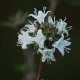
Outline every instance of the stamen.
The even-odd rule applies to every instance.
[[[67,50],[72,50],[69,48],[64,47],[64,50],[68,53],[70,52]]]
[[[65,47],[66,50],[70,50],[72,49],[68,48]]]
[[[19,44],[15,45],[18,46],[22,46]]]
[[[55,22],[55,14],[54,16],[54,24]]]
[[[37,16],[37,10],[38,9],[34,8],[34,11],[33,11],[36,16]]]
[[[36,24],[37,20],[36,21],[35,19],[34,24]]]
[[[51,60],[50,63],[51,65]]]
[[[44,15],[45,13],[46,7],[44,5],[43,10]]]
[[[64,50],[68,53],[70,52],[68,50],[64,48]]]
[[[64,20],[65,22],[66,19],[66,15]]]
[[[32,24],[33,24],[30,20],[28,21]],[[25,26],[26,26],[26,25],[25,24]]]
[[[62,19],[59,19],[59,21],[62,21]]]
[[[65,40],[67,40],[67,41],[71,39],[72,38],[69,38]]]
[[[72,29],[72,26],[65,28],[69,30],[68,31]]]

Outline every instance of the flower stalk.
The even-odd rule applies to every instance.
[[[42,68],[42,57],[41,55],[40,61],[38,74],[38,79],[36,80],[41,80],[41,76]]]

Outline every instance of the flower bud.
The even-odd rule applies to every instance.
[[[52,42],[53,40],[53,38],[52,37],[47,38],[50,39],[48,40]]]

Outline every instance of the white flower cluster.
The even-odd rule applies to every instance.
[[[67,25],[66,21],[65,23],[66,17],[65,20],[59,19],[61,20],[56,21],[54,16],[54,21],[51,16],[48,16],[47,20],[48,19],[46,23],[45,18],[50,12],[51,14],[51,11],[47,11],[45,14],[46,7],[43,7],[43,13],[40,9],[37,14],[37,9],[34,8],[34,14],[30,14],[29,16],[33,16],[31,17],[35,18],[35,20],[33,24],[30,20],[30,24],[26,24],[24,28],[22,29],[21,30],[19,35],[18,33],[18,42],[17,44],[23,47],[21,48],[23,49],[27,49],[27,45],[32,44],[36,45],[34,47],[34,51],[37,52],[41,53],[42,57],[42,62],[45,62],[47,59],[47,62],[56,61],[55,56],[54,58],[54,53],[56,49],[58,49],[62,55],[63,57],[64,55],[66,50],[69,54],[69,50],[70,50],[72,49],[66,47],[72,44],[71,43],[70,41],[69,43],[70,38],[66,39],[63,39],[69,36],[68,30],[69,31],[71,29],[71,25],[70,27],[66,27]],[[23,30],[26,29],[26,31]]]

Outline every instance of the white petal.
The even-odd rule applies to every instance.
[[[61,43],[61,45],[66,46],[72,45],[70,44],[72,43],[65,40]]]
[[[55,48],[53,48],[51,53],[50,54],[50,58],[52,61],[56,61],[56,60],[53,54],[55,52]]]
[[[66,33],[68,37],[69,34],[68,33],[67,26],[66,28],[67,24],[64,20],[63,22],[61,18],[60,21],[57,22],[57,27],[59,32],[61,32],[62,30],[63,34]]]
[[[22,45],[22,49],[27,49],[26,43],[23,43]]]
[[[36,19],[37,19],[37,16],[32,14],[28,15],[31,16]]]
[[[45,61],[47,58],[48,57],[44,55],[47,53],[43,53],[42,60],[42,62],[46,62]]]
[[[53,21],[51,16],[48,17],[48,22],[53,24]]]
[[[63,47],[59,47],[58,49],[61,53],[63,57],[65,53],[64,51],[64,48]]]
[[[47,11],[45,15],[43,16],[46,17],[47,16],[49,12],[50,12],[52,11]]]
[[[44,13],[43,12],[39,10],[38,12],[38,16],[37,14],[36,16],[37,13],[35,11],[36,14],[34,15],[32,14],[28,15],[31,16],[36,19],[37,19],[37,20],[41,25],[42,21],[44,24],[44,20],[48,13],[52,11],[46,11],[48,12]]]
[[[46,58],[47,60],[56,61],[54,55],[53,54],[55,50],[56,49],[47,49],[45,48],[44,50],[38,49],[38,50],[42,55],[42,62],[45,62]]]
[[[38,11],[38,17],[44,17],[44,13],[42,11]]]
[[[34,25],[25,24],[27,25],[24,26],[30,29],[27,31],[31,32],[34,32],[35,30],[35,29]]]
[[[64,40],[64,35],[62,33],[61,37],[62,36],[60,39],[53,44],[51,45],[55,48],[57,48],[61,53],[63,57],[65,53],[64,50],[66,51],[66,50],[70,50],[70,48],[67,48],[65,47],[71,45],[71,42],[66,41],[69,39]],[[69,51],[67,51],[67,52],[68,52]]]
[[[36,37],[34,37],[34,41],[39,45],[39,48],[44,48],[44,42],[46,38],[42,33],[42,30],[40,28],[37,33]]]
[[[22,29],[21,32],[23,34],[19,34],[18,37],[18,44],[22,45],[22,49],[26,49],[28,44],[34,43],[33,42],[33,38],[28,35],[28,31],[24,32]]]

